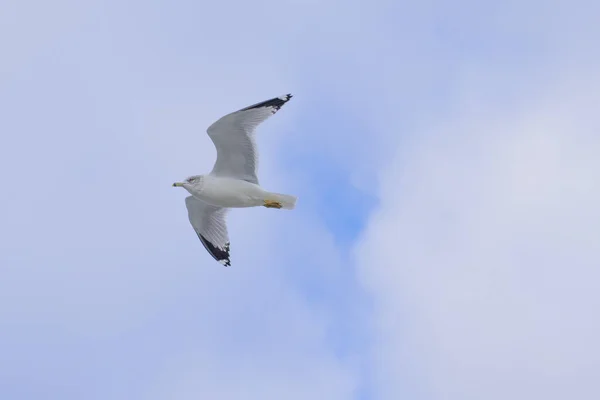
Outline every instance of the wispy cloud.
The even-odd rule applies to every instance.
[[[600,252],[599,237],[600,164],[596,155],[600,150],[599,121],[594,104],[598,104],[598,75],[585,66],[564,70],[540,87],[514,91],[500,103],[491,81],[498,68],[479,69],[472,80],[465,78],[455,115],[433,125],[429,131],[415,132],[419,137],[398,153],[382,176],[381,207],[374,215],[357,252],[362,278],[375,300],[373,355],[378,398],[396,398],[408,391],[414,398],[543,398],[560,399],[573,396],[588,398],[600,393],[594,377],[599,372],[600,348],[595,341],[600,325],[592,316],[600,304],[600,297],[592,284],[599,279]]]

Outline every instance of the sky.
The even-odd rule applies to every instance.
[[[3,184],[0,210],[0,398],[14,400],[141,399],[413,399],[424,400],[507,399],[595,399],[600,397],[600,319],[600,207],[600,50],[599,3],[590,0],[477,2],[472,0],[411,2],[338,0],[228,1],[8,1],[0,3],[0,180]],[[172,182],[211,170],[216,154],[205,128],[225,113],[289,92],[295,97],[258,130],[261,184],[267,189],[299,196],[296,210],[289,212],[260,208],[233,211],[228,215],[232,268],[224,268],[207,254],[188,223],[183,191],[171,187]]]

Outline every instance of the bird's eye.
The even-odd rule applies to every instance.
[[[195,178],[191,177],[193,178],[188,178],[187,181],[188,183],[192,183],[197,179]]]

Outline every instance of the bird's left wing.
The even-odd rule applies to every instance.
[[[257,126],[274,114],[287,102],[292,98],[291,93],[283,96],[270,99],[247,107],[224,116],[211,125],[206,131],[217,149],[217,159],[212,171],[211,175],[235,178],[258,184],[257,171],[257,152],[254,137],[254,132]]]
[[[185,199],[189,220],[197,235],[206,249],[212,256],[216,260],[225,266],[230,266],[230,255],[229,253],[230,245],[225,218],[227,209],[210,205],[192,196],[190,196]]]

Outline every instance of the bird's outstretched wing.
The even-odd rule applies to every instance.
[[[230,245],[225,218],[227,209],[210,205],[192,196],[190,196],[185,199],[189,220],[197,235],[206,249],[212,256],[216,260],[225,266],[230,266],[230,255],[229,253]]]
[[[257,171],[257,152],[254,137],[254,132],[257,126],[279,110],[282,106],[292,98],[291,93],[283,96],[270,99],[247,107],[224,116],[210,126],[207,131],[217,150],[217,159],[211,173],[212,175],[239,179],[258,184]]]

